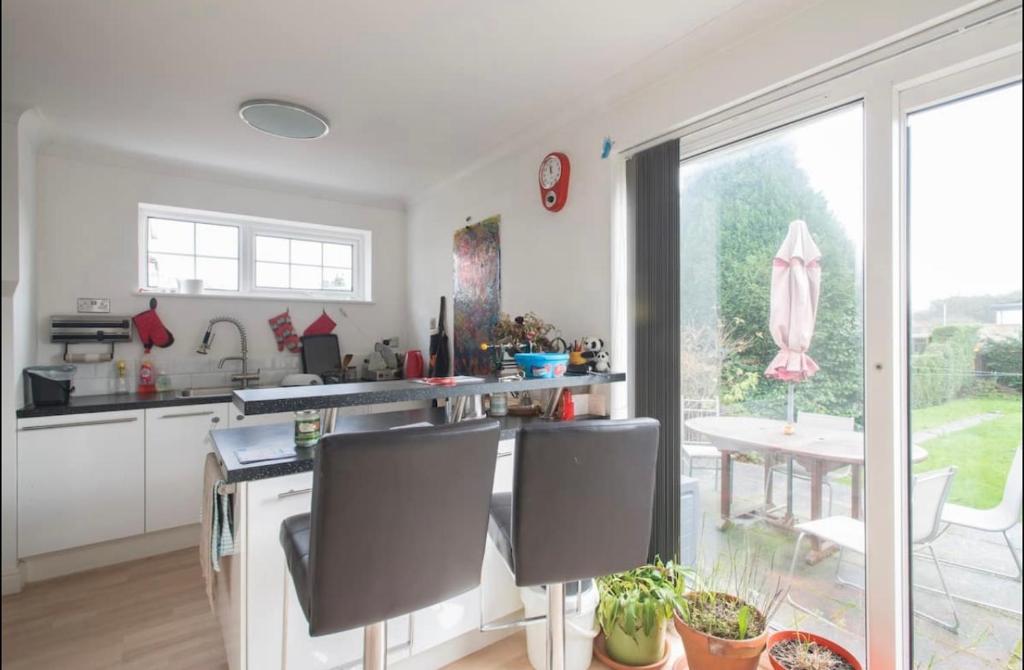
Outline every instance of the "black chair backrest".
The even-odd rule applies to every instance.
[[[573,581],[631,569],[646,562],[651,538],[659,427],[657,420],[645,418],[619,421],[600,420],[525,426],[520,432],[516,451],[512,519],[512,550],[517,585],[525,586]]]
[[[496,421],[473,421],[459,424],[325,436],[315,457],[309,568],[311,584],[310,635],[350,629],[385,620],[449,599],[479,585],[487,530],[489,501],[492,488],[500,429]]]

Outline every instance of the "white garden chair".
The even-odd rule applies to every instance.
[[[1024,487],[1022,468],[1022,448],[1019,444],[1005,482],[1002,499],[997,506],[989,509],[979,509],[948,503],[943,507],[941,519],[944,524],[1001,534],[1014,561],[1017,574],[1009,574],[972,565],[943,561],[947,564],[1017,581],[1022,581],[1022,562],[1011,542],[1008,532],[1020,521],[1022,506],[1022,491]]]
[[[814,428],[838,431],[855,431],[855,422],[853,417],[822,414],[807,412],[799,412],[797,419],[797,428]],[[774,484],[774,474],[789,475],[789,467],[788,458],[782,461],[769,461],[770,465],[766,470],[766,506],[770,506]],[[828,473],[823,485],[828,494],[827,515],[832,516],[833,491],[832,480],[849,475],[849,465]],[[799,463],[793,462],[792,479],[811,481],[810,473]],[[771,454],[766,457],[772,459]]]
[[[719,415],[720,407],[718,398],[706,398],[702,399],[682,399],[682,424],[683,428],[681,444],[681,451],[686,467],[687,476],[692,476],[694,469],[714,470],[714,487],[717,491],[721,465],[721,452],[709,442],[704,435],[687,427],[686,422],[690,419],[715,416]]]
[[[959,627],[959,618],[953,598],[946,583],[943,571],[934,551],[932,544],[943,531],[941,516],[956,470],[955,466],[913,476],[911,496],[911,541],[915,549],[923,550],[935,566],[942,589],[938,591],[944,595],[952,613],[952,621],[943,620],[920,610],[914,610],[916,614],[956,633]],[[799,533],[790,567],[789,577],[791,586],[802,542],[807,534],[836,545],[839,549],[835,578],[838,583],[863,590],[863,585],[843,579],[840,573],[844,551],[849,550],[861,554],[865,552],[865,527],[863,521],[844,516],[832,516],[799,524],[794,527]],[[787,600],[794,607],[815,616],[820,617],[818,613],[796,602],[788,593]]]

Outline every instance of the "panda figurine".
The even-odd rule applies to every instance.
[[[583,350],[582,355],[591,371],[598,372],[608,372],[611,370],[610,359],[610,353],[604,349],[604,343],[603,339],[595,337],[587,337],[583,339]]]

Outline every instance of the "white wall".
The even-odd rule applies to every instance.
[[[557,325],[570,337],[591,334],[608,337],[612,331],[610,287],[612,209],[615,161],[599,159],[601,140],[608,135],[616,141],[616,151],[647,140],[681,124],[899,34],[921,24],[936,21],[963,4],[962,0],[865,0],[856,3],[833,0],[782,16],[771,14],[771,5],[784,10],[786,2],[765,2],[763,21],[748,16],[744,33],[727,34],[714,22],[692,33],[680,43],[634,69],[672,73],[667,79],[605,102],[606,91],[567,102],[566,109],[581,111],[574,116],[567,112],[558,128],[522,137],[515,147],[414,199],[409,210],[409,329],[423,347],[429,318],[436,313],[437,296],[452,293],[451,273],[436,270],[452,266],[452,233],[470,215],[474,220],[494,214],[502,215],[502,309],[515,314],[532,309]],[[536,176],[541,159],[550,151],[563,151],[570,157],[572,172],[568,201],[561,213],[549,214],[540,203]],[[609,82],[609,89],[627,91],[628,70]],[[614,366],[625,367],[612,350]]]
[[[365,229],[373,232],[373,304],[344,304],[349,319],[342,318],[335,303],[325,307],[337,323],[343,351],[358,354],[372,350],[372,341],[392,335],[404,336],[406,296],[405,251],[405,212],[396,206],[353,204],[293,191],[269,189],[169,165],[61,147],[47,147],[39,157],[38,302],[40,306],[38,362],[57,362],[62,349],[47,340],[46,318],[55,313],[74,313],[76,297],[110,297],[114,314],[134,314],[146,309],[149,298],[132,293],[137,285],[138,204],[142,202]],[[223,314],[239,318],[247,327],[252,365],[264,367],[264,381],[274,381],[300,364],[296,354],[279,353],[267,319],[289,308],[296,326],[301,330],[322,312],[322,302],[159,297],[158,313],[176,339],[170,349],[153,349],[153,363],[171,373],[176,386],[217,385],[231,372],[219,373],[211,369],[219,357],[238,353],[237,336],[228,324],[217,326],[217,339],[208,357],[194,354],[210,317]],[[75,381],[80,393],[95,393],[108,391],[111,364],[82,365]],[[130,361],[132,369],[144,354],[138,341],[118,347],[116,356]]]
[[[36,222],[36,152],[41,126],[40,117],[32,110],[22,113],[5,110],[3,120],[2,178],[3,246],[2,346],[2,375],[0,379],[2,426],[2,536],[0,560],[2,571],[2,589],[5,594],[20,587],[16,559],[17,454],[14,410],[21,402],[21,369],[34,359],[36,350],[35,315],[34,246]]]
[[[3,287],[0,322],[2,369],[0,376],[0,409],[2,416],[0,423],[0,472],[2,476],[2,553],[0,559],[0,568],[3,572],[3,594],[18,589],[16,574],[16,433],[13,418],[16,405],[15,395],[13,297],[18,275],[18,246],[17,119],[5,116],[2,123],[2,220]]]

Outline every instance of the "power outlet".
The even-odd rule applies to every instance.
[[[110,298],[77,298],[77,313],[110,313]]]

